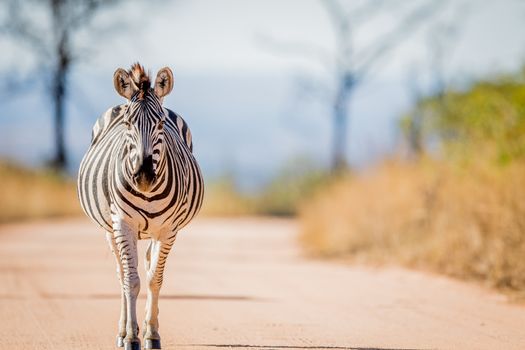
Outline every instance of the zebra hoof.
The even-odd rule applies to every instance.
[[[124,347],[124,337],[122,336],[117,336],[116,345],[116,346],[120,348]]]
[[[141,350],[141,345],[139,340],[134,340],[136,341],[124,341],[124,350]]]
[[[161,344],[160,339],[145,339],[144,342],[144,349],[161,349]]]

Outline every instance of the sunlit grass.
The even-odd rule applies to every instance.
[[[32,170],[4,161],[0,162],[0,179],[2,190],[0,197],[0,223],[5,222],[45,218],[80,215],[82,212],[77,197],[76,190],[76,186],[73,179],[61,176],[51,171],[39,170]]]
[[[525,294],[525,177],[525,164],[517,163],[506,166],[484,165],[455,165],[433,162],[423,162],[417,165],[390,162],[359,176],[348,177],[334,183],[301,208],[300,219],[302,229],[301,240],[307,250],[314,255],[342,257],[382,263],[394,262],[436,271],[468,279],[475,279],[499,288]]]

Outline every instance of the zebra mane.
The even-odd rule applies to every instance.
[[[150,77],[145,71],[144,67],[138,62],[133,64],[128,72],[129,76],[130,76],[132,81],[139,91],[138,98],[140,100],[144,99],[145,94],[149,91],[151,84]]]

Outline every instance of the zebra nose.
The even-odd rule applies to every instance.
[[[142,162],[139,162],[139,166],[135,170],[134,175],[135,181],[140,182],[149,182],[149,183],[153,182],[153,181],[155,177],[155,173],[153,167],[153,160],[152,155],[149,155],[142,160]]]
[[[151,169],[153,168],[153,159],[151,155],[150,155],[140,159],[139,157],[139,161],[136,162],[134,169],[134,174],[136,175],[142,172],[146,172]]]

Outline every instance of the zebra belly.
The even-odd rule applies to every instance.
[[[78,192],[81,206],[86,215],[102,228],[107,231],[112,231],[111,218],[111,210],[110,203],[104,194],[102,188],[100,188],[100,183],[96,185],[97,180],[95,179],[90,183],[87,182],[87,174],[79,174],[79,184]]]

